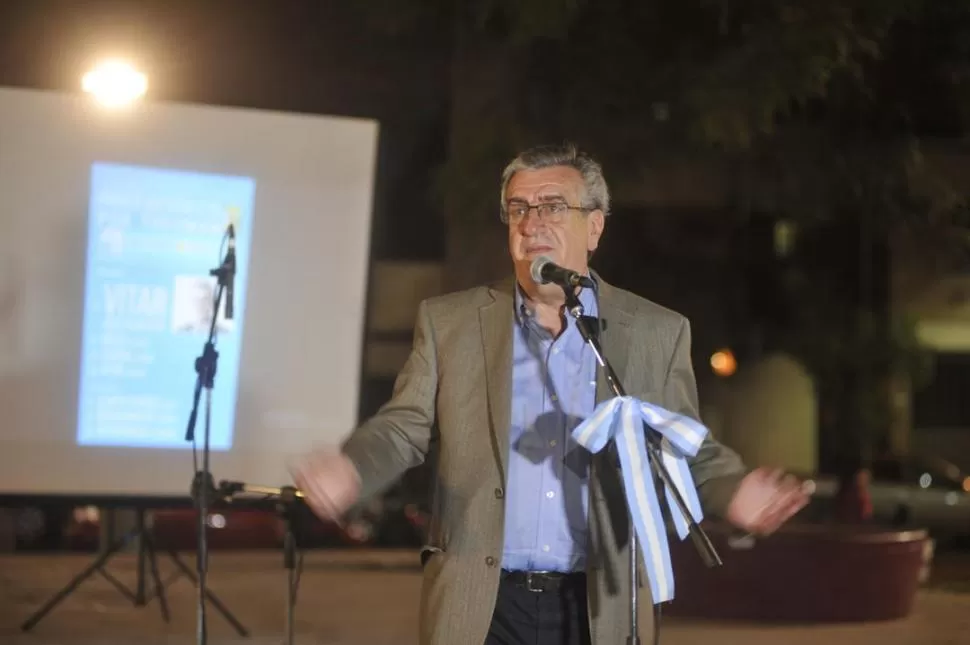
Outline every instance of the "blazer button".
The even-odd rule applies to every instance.
[[[486,565],[490,567],[494,567],[496,563],[495,557],[489,556],[485,558]]]
[[[495,497],[498,499],[502,499],[504,496],[504,490],[501,488],[496,488],[494,492]]]

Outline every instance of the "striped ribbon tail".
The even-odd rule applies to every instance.
[[[707,429],[701,424],[689,418],[627,396],[613,398],[598,405],[593,414],[574,429],[572,436],[578,443],[595,454],[606,447],[612,438],[616,441],[629,509],[637,533],[655,605],[674,597],[674,579],[666,530],[647,450],[647,439],[644,427],[644,421],[662,436],[662,459],[675,485],[686,502],[691,514],[697,522],[703,518],[686,457],[695,455],[707,434]],[[682,540],[688,533],[688,523],[679,511],[671,491],[667,490],[666,495],[678,535]]]
[[[677,488],[696,522],[702,521],[703,514],[697,493],[686,458],[695,456],[709,431],[705,426],[695,420],[648,403],[640,402],[640,410],[643,420],[662,436],[662,458],[673,482]],[[676,504],[673,491],[667,489],[665,494],[678,535],[683,540],[689,533],[688,520],[680,513],[680,507]]]

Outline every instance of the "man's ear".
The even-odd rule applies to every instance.
[[[589,213],[587,217],[587,248],[588,252],[594,251],[598,246],[605,227],[605,216],[602,210],[598,209]]]

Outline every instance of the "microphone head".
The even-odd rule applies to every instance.
[[[543,284],[549,281],[542,277],[542,269],[548,264],[553,262],[548,256],[538,256],[532,263],[530,269],[530,273],[533,280],[538,284]]]
[[[235,206],[230,206],[227,210],[227,233],[229,238],[233,240],[235,239],[236,227],[239,217],[239,208]]]

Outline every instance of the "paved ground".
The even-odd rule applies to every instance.
[[[171,584],[167,595],[172,613],[172,623],[163,623],[157,599],[144,608],[135,608],[101,576],[92,577],[26,634],[19,625],[47,599],[90,562],[88,556],[0,556],[0,643],[7,645],[163,645],[190,645],[197,642],[195,587],[184,577]],[[407,552],[317,552],[307,555],[296,611],[296,644],[301,645],[412,645],[415,641],[417,595],[420,583],[414,554]],[[811,625],[778,627],[714,624],[669,619],[663,624],[662,645],[713,643],[720,645],[869,645],[946,645],[970,642],[970,587],[959,584],[965,572],[970,572],[970,556],[961,556],[953,566],[947,566],[935,588],[922,592],[913,615],[904,620],[870,625]],[[210,588],[253,634],[241,639],[211,605],[208,643],[212,645],[263,645],[283,643],[286,578],[279,553],[215,553],[211,557]],[[112,559],[108,570],[128,585],[135,581],[133,557],[126,555]],[[162,578],[168,578],[176,569],[166,555],[160,563]]]

